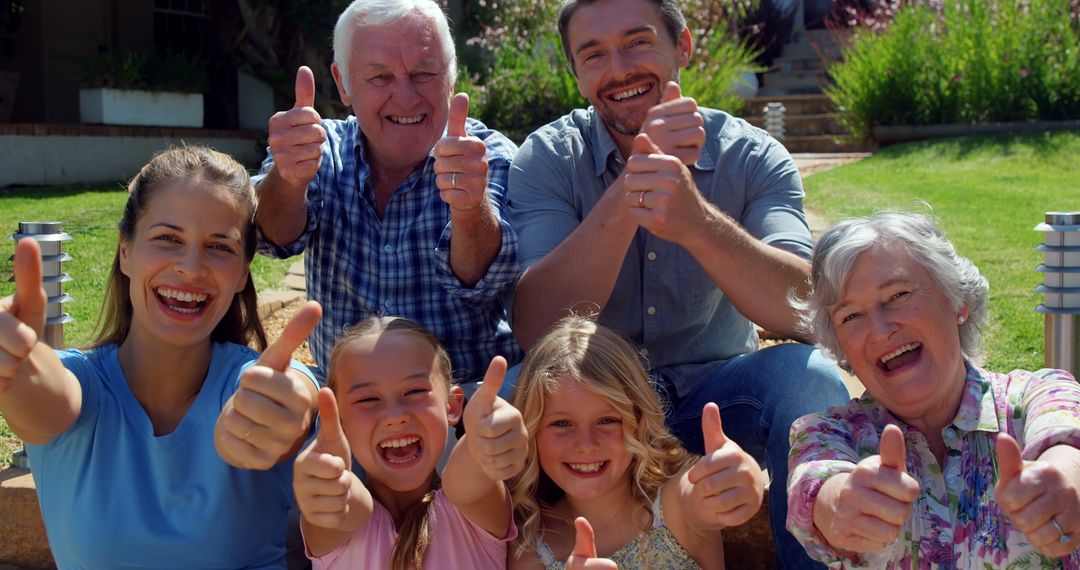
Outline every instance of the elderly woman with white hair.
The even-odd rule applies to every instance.
[[[821,237],[813,254],[810,297],[793,302],[803,311],[805,325],[832,356],[863,383],[868,393],[847,405],[802,417],[791,428],[788,527],[815,559],[837,568],[1078,568],[1080,556],[1080,386],[1068,372],[1057,370],[991,372],[974,365],[987,315],[988,282],[971,262],[960,255],[931,220],[916,214],[882,213],[839,223]]]

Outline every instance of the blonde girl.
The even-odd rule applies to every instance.
[[[528,453],[522,473],[511,481],[516,519],[521,529],[511,560],[511,568],[562,568],[566,559],[572,567],[584,567],[586,557],[603,557],[625,568],[723,568],[723,552],[720,530],[729,523],[748,519],[761,504],[763,487],[760,471],[753,459],[724,437],[715,404],[706,405],[703,423],[707,455],[700,459],[687,453],[665,426],[662,406],[634,349],[620,336],[588,319],[574,316],[561,320],[528,354],[517,383],[514,405],[521,410],[529,433]],[[577,517],[585,517],[597,530],[594,545],[575,544]]]
[[[430,332],[406,318],[373,317],[348,330],[331,352],[327,387],[318,394],[321,425],[316,440],[296,458],[294,488],[302,515],[301,525],[308,553],[317,568],[392,568],[396,570],[453,567],[477,569],[505,567],[507,543],[516,536],[508,490],[503,482],[522,468],[527,438],[520,413],[497,395],[506,370],[506,360],[495,357],[484,381],[463,412],[462,388],[451,385],[451,366],[447,352]],[[466,435],[456,443],[441,481],[435,469],[452,424],[465,423]],[[363,483],[349,468],[354,456],[367,475]]]

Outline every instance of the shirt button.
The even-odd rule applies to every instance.
[[[389,244],[385,244],[383,248],[384,252],[390,254],[393,250],[393,246]]]
[[[650,261],[654,261],[657,259],[657,255],[654,251],[650,251],[647,255],[647,259]]]
[[[655,315],[657,311],[655,307],[651,306],[647,308],[647,312],[649,316]]]
[[[644,348],[643,347],[640,351],[641,355],[645,357],[648,357],[649,353],[648,349]]]
[[[386,300],[383,302],[383,306],[388,310],[392,308],[393,304],[391,300]]]

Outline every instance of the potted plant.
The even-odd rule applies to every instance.
[[[169,54],[162,56],[140,52],[119,52],[98,55],[85,64],[80,91],[80,116],[83,123],[166,126],[203,127],[203,93],[206,83],[205,63],[199,58],[180,54]]]
[[[25,10],[22,0],[0,0],[0,60],[10,60],[18,51],[17,37],[21,26],[22,15]],[[12,111],[19,78],[19,72],[8,69],[0,69],[0,123],[9,121]]]

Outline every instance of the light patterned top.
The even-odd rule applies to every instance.
[[[649,570],[653,569],[676,570],[699,570],[699,567],[666,527],[658,494],[653,503],[653,523],[650,529],[637,535],[634,539],[622,546],[607,558],[615,562],[621,570]],[[556,559],[550,547],[542,538],[538,538],[536,552],[546,570],[563,570],[566,566],[565,562]]]
[[[944,466],[938,465],[924,436],[891,414],[868,394],[845,405],[802,417],[793,424],[791,432],[788,527],[814,558],[834,568],[945,569],[1080,569],[1080,549],[1061,559],[1048,559],[1037,553],[1021,531],[1014,527],[996,505],[994,491],[998,477],[995,449],[996,433],[1007,432],[1019,442],[1024,460],[1036,460],[1048,447],[1063,444],[1080,447],[1080,386],[1068,372],[1048,369],[1031,372],[1017,370],[1006,375],[981,370],[968,363],[962,399],[955,420],[942,431],[947,450]],[[898,540],[882,553],[864,554],[839,553],[828,545],[813,524],[813,506],[821,486],[833,475],[851,472],[859,460],[878,453],[880,434],[889,422],[898,425],[905,434],[907,472],[919,482],[921,491]]]

